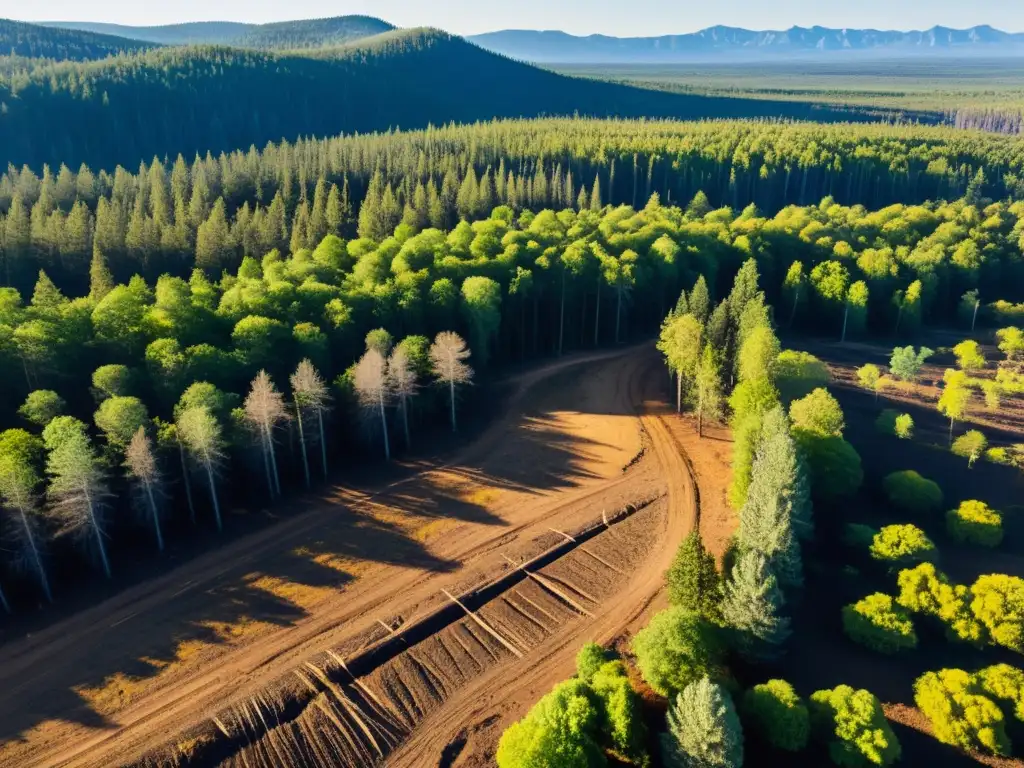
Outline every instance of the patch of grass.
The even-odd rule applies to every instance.
[[[313,586],[272,576],[264,575],[248,583],[252,587],[267,592],[300,608],[306,610],[322,602],[336,592],[329,587]]]
[[[417,541],[423,543],[427,542],[435,538],[452,529],[458,525],[458,521],[450,518],[439,518],[427,523],[414,531],[411,537]]]

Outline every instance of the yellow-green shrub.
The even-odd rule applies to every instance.
[[[827,743],[831,759],[835,764],[849,768],[866,768],[870,766],[888,766],[900,759],[901,748],[885,717],[878,699],[867,690],[855,690],[850,686],[842,685],[830,690],[821,690],[812,694],[809,705],[812,732]]]
[[[593,693],[586,684],[578,680],[570,680],[559,685],[536,704],[523,719],[507,728],[499,742],[496,758],[498,768],[528,768],[539,765],[595,766],[604,764],[604,753],[597,740],[600,723],[600,713]]]
[[[946,524],[949,535],[957,541],[988,547],[997,547],[1003,541],[1002,515],[983,502],[975,500],[963,501],[958,508],[947,512]]]
[[[742,712],[747,723],[757,731],[765,741],[780,749],[795,752],[805,749],[809,736],[809,712],[791,685],[785,680],[775,679],[755,686],[746,692],[742,700]]]
[[[1010,751],[1009,739],[1006,735],[1003,714],[999,707],[989,698],[976,692],[971,675],[962,670],[946,669],[938,671],[925,673],[914,683],[915,703],[931,723],[935,737],[941,742],[968,750],[981,749],[997,755],[1007,755]]]
[[[1024,722],[1024,672],[1007,664],[998,664],[980,670],[975,676],[979,687],[993,698],[1009,702],[1013,705],[1015,718]]]
[[[640,710],[639,698],[630,684],[623,663],[619,661],[612,661],[605,664],[592,676],[591,687],[599,700],[601,715],[601,730],[605,742],[613,748],[619,755],[634,760],[640,760],[644,753],[646,730]]]
[[[980,576],[970,590],[971,600],[970,607],[974,616],[987,630],[992,642],[1019,652],[1024,652],[1024,579],[1000,574]]]
[[[935,617],[944,623],[951,639],[978,644],[984,643],[987,639],[985,629],[971,611],[971,593],[964,585],[951,585],[945,575],[938,571],[932,563],[923,563],[915,568],[901,571],[897,579],[899,592],[896,601],[901,606],[912,612]]]
[[[890,474],[884,479],[883,486],[887,497],[894,506],[918,514],[923,514],[935,511],[941,508],[943,501],[943,493],[937,483],[924,477],[915,471],[907,470]]]
[[[935,545],[919,527],[909,524],[891,525],[883,527],[874,537],[869,552],[874,559],[891,563],[895,565],[910,565],[920,562],[935,560],[937,553]]]
[[[893,598],[888,594],[877,593],[868,596],[854,604],[845,606],[842,611],[843,630],[852,640],[881,653],[894,653],[900,650],[916,648],[917,638],[912,621],[904,610],[895,604]]]

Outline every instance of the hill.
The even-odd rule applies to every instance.
[[[38,22],[39,26],[73,30],[103,34],[164,45],[228,44],[246,34],[254,25],[236,22],[196,22],[157,26],[132,26],[94,22],[56,21],[52,22]]]
[[[102,58],[119,53],[144,50],[154,47],[150,43],[86,31],[50,28],[0,18],[0,57],[12,55],[20,57],[80,61]]]
[[[300,20],[258,25],[233,22],[198,22],[152,27],[136,27],[112,24],[84,22],[44,22],[40,26],[103,34],[163,45],[223,45],[272,50],[296,50],[338,46],[393,30],[394,26],[380,19],[364,16],[352,15],[329,18]]]
[[[673,117],[679,118],[752,117],[835,120],[857,117],[851,113],[806,103],[706,97],[662,92],[603,82],[566,77],[489,53],[461,39],[436,30],[396,30],[346,46],[299,55],[217,47],[164,48],[92,62],[41,63],[0,77],[0,102],[7,113],[0,123],[0,164],[87,164],[94,168],[137,165],[141,159],[262,145],[281,138],[403,128],[504,117],[562,115]]]
[[[342,45],[353,41],[378,35],[396,29],[393,25],[377,18],[353,15],[349,16],[265,24],[252,27],[242,35],[229,42],[233,45],[263,49],[292,50],[309,49]]]
[[[579,37],[556,31],[506,30],[470,37],[471,41],[488,50],[521,60],[542,63],[656,63],[687,61],[714,58],[748,58],[760,56],[821,55],[828,53],[851,52],[892,55],[909,55],[930,53],[961,54],[980,52],[1024,55],[1024,34],[1012,34],[982,25],[961,31],[937,26],[925,31],[883,31],[867,29],[833,29],[821,27],[795,27],[780,31],[758,31],[722,26],[716,26],[690,34],[634,38],[622,38],[599,35]]]

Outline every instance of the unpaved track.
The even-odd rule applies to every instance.
[[[137,587],[34,636],[0,649],[0,720],[8,743],[0,754],[0,765],[112,765],[138,756],[232,700],[267,684],[322,647],[355,649],[368,640],[380,618],[406,620],[436,604],[441,588],[477,583],[501,565],[501,554],[520,545],[522,555],[554,525],[570,527],[637,493],[637,484],[666,483],[672,507],[660,547],[613,605],[604,606],[580,633],[604,638],[638,616],[657,589],[674,549],[693,521],[692,483],[672,438],[650,406],[642,417],[661,476],[619,470],[640,448],[635,412],[647,380],[663,374],[651,349],[646,347],[567,359],[520,376],[506,415],[457,457],[379,489],[332,488],[332,494],[306,504],[306,511]],[[96,687],[108,677],[156,656],[174,659],[170,649],[182,636],[207,638],[196,627],[258,613],[246,580],[251,570],[302,580],[309,573],[273,570],[283,554],[307,546],[326,530],[347,535],[341,554],[363,564],[326,598],[301,609],[280,598],[272,600],[273,620],[263,621],[254,636],[205,646],[200,662],[159,675],[160,663],[150,667],[144,687],[102,716],[84,704],[73,686]],[[572,654],[579,638],[557,636],[529,666],[537,672],[506,670],[504,674],[538,677],[550,656]],[[404,517],[418,524],[452,524],[441,535],[419,544],[405,536]],[[452,702],[453,720],[472,721],[455,714],[474,700],[471,694]],[[401,758],[428,728],[420,728]],[[372,542],[373,552],[360,549],[364,539]],[[376,514],[383,508],[397,520]],[[474,681],[471,691],[491,678]]]

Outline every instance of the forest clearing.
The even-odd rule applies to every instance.
[[[457,456],[431,467],[411,466],[408,476],[379,488],[336,487],[308,503],[304,512],[46,630],[0,650],[1,685],[10,693],[0,717],[11,737],[0,758],[3,765],[109,765],[134,759],[218,711],[227,701],[243,701],[321,651],[349,655],[447,601],[442,589],[458,596],[510,566],[503,556],[522,562],[608,513],[659,494],[668,494],[628,523],[650,546],[618,549],[602,535],[587,547],[618,570],[578,552],[544,570],[580,588],[589,617],[575,611],[566,623],[565,604],[533,583],[525,583],[519,610],[530,598],[558,620],[519,617],[504,596],[481,612],[547,663],[531,665],[530,673],[503,664],[474,677],[466,691],[439,710],[446,726],[467,725],[484,689],[501,690],[508,706],[515,704],[508,677],[522,686],[524,703],[558,676],[558,651],[568,660],[581,640],[601,635],[609,640],[645,612],[677,545],[693,523],[694,503],[685,461],[660,418],[668,386],[652,348],[644,347],[572,357],[518,376],[505,413]],[[412,738],[429,740],[415,749],[444,749],[438,729],[423,727]],[[119,665],[130,647],[134,663]],[[416,720],[433,708],[417,705]],[[624,471],[644,447],[644,458]]]

